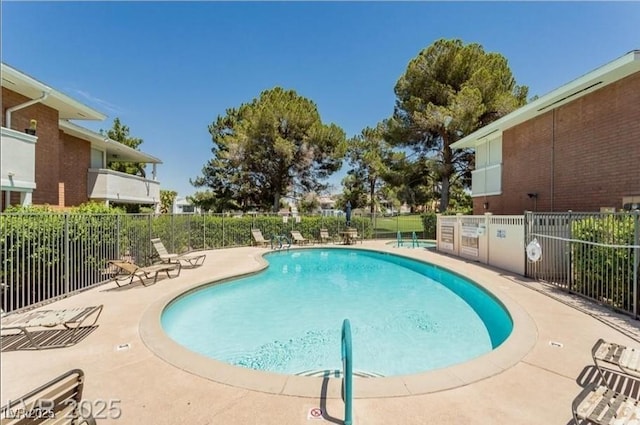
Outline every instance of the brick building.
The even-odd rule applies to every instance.
[[[472,175],[473,214],[489,212],[496,214],[522,214],[525,210],[546,212],[559,211],[591,211],[632,209],[640,205],[640,51],[636,50],[578,78],[465,137],[452,145],[453,149],[470,148],[475,150],[476,168]]]
[[[156,179],[156,164],[161,163],[159,159],[111,140],[102,135],[75,124],[72,120],[105,120],[103,114],[27,75],[7,65],[2,62],[2,107],[0,153],[0,181],[2,193],[0,197],[0,212],[10,205],[48,204],[57,207],[75,206],[90,200],[109,202],[155,205],[159,202],[159,183]],[[153,175],[151,179],[117,172],[106,168],[107,162],[111,161],[153,163]]]

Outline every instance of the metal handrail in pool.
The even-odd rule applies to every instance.
[[[342,327],[341,347],[343,366],[343,394],[345,405],[345,412],[344,425],[352,425],[352,378],[353,380],[352,371],[352,363],[353,359],[352,354],[352,344],[350,322],[348,319],[344,319]]]

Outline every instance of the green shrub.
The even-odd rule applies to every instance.
[[[260,228],[265,238],[283,234],[290,238],[290,230],[299,230],[307,239],[317,239],[320,228],[327,228],[331,234],[336,234],[346,226],[343,218],[314,216],[302,217],[299,223],[291,218],[284,224],[282,217],[276,216],[185,215],[124,214],[122,210],[91,202],[63,213],[56,212],[47,207],[12,207],[0,216],[0,281],[9,285],[4,298],[8,301],[2,306],[5,311],[23,307],[101,282],[109,278],[105,271],[108,260],[128,256],[142,267],[157,260],[157,255],[151,244],[151,238],[161,238],[168,251],[179,253],[194,250],[253,245],[252,228]],[[372,236],[371,220],[355,216],[351,223],[366,239]]]
[[[629,248],[617,248],[588,244],[572,243],[573,275],[573,282],[572,290],[617,308],[629,311],[633,308],[633,288],[637,283],[633,281],[633,250]],[[635,218],[631,215],[610,215],[601,217],[590,217],[572,222],[572,238],[584,241],[612,245],[634,245],[634,224]]]
[[[437,219],[437,214],[434,212],[428,212],[421,215],[425,237],[428,239],[436,239]]]

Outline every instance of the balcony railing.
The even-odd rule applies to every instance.
[[[160,183],[157,181],[107,169],[88,169],[88,198],[98,200],[106,200],[111,202],[130,203],[155,204],[159,202],[160,198]]]
[[[38,137],[3,127],[2,126],[1,131],[0,153],[1,167],[1,184],[3,190],[30,191],[36,188],[35,179],[35,148]]]

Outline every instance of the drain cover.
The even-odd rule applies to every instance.
[[[123,351],[128,350],[131,348],[131,344],[129,343],[123,343],[125,344],[120,344],[115,347],[115,350],[118,351]]]

